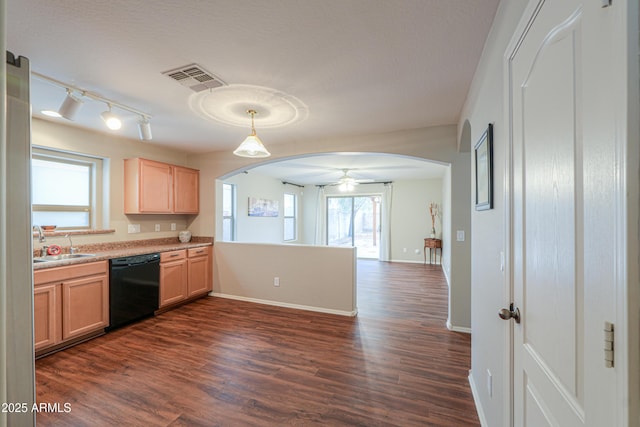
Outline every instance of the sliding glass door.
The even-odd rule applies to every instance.
[[[358,248],[357,254],[359,258],[378,258],[379,254],[380,230],[380,196],[329,196],[327,200],[327,244],[331,246],[354,246]]]

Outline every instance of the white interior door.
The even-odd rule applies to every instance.
[[[514,424],[518,426],[616,426],[616,368],[606,368],[604,361],[604,320],[615,322],[615,245],[613,224],[595,220],[594,214],[615,207],[615,162],[613,144],[610,152],[597,146],[609,144],[602,139],[610,129],[596,117],[591,117],[594,104],[610,102],[606,80],[594,87],[590,67],[606,67],[606,50],[600,54],[598,45],[590,45],[590,34],[608,24],[607,12],[600,8],[600,2],[571,0],[546,0],[529,9],[531,18],[522,27],[522,37],[515,43],[509,59],[513,204],[512,208],[513,294],[515,306],[519,308],[521,321],[513,326],[514,351],[513,384]],[[599,225],[611,228],[604,232],[593,228]]]

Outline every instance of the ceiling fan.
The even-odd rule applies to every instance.
[[[343,174],[336,183],[332,185],[337,185],[339,190],[343,192],[349,191],[353,190],[355,186],[361,183],[372,182],[375,180],[371,179],[355,179],[349,175],[349,169],[342,169]]]

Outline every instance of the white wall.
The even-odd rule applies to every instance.
[[[356,252],[354,248],[343,248],[322,246],[266,244],[227,242],[215,242],[214,295],[235,299],[351,316],[356,314]],[[274,286],[274,280],[277,276],[280,286]]]
[[[284,223],[283,210],[285,193],[296,194],[298,207],[298,239],[285,243],[300,243],[305,241],[303,234],[305,230],[303,225],[305,214],[304,208],[305,204],[303,189],[295,186],[282,184],[281,180],[264,175],[252,170],[247,173],[241,173],[223,180],[224,183],[235,185],[237,206],[236,215],[236,242],[284,243]],[[278,201],[279,213],[278,217],[248,217],[248,197],[259,198]],[[221,221],[221,213],[217,216]]]
[[[470,144],[472,148],[490,123],[494,124],[494,209],[486,211],[471,211],[471,285],[472,363],[470,379],[475,386],[477,403],[481,416],[488,426],[510,426],[509,411],[509,357],[506,352],[509,323],[499,320],[497,310],[501,307],[507,307],[509,302],[505,276],[500,270],[500,253],[505,247],[505,180],[505,152],[507,143],[504,83],[507,76],[503,76],[503,56],[527,2],[501,1],[498,9],[460,119],[458,130],[462,135],[465,119],[470,123]],[[486,387],[488,371],[492,374],[493,392],[491,397]],[[470,156],[469,165],[473,177],[472,160]]]
[[[431,218],[429,214],[429,203],[433,201],[442,206],[442,179],[426,179],[424,180],[414,180],[394,181],[393,190],[391,220],[391,245],[390,260],[396,261],[424,263],[424,238],[430,237],[431,227]],[[437,238],[442,238],[442,221],[436,217],[435,225]]]

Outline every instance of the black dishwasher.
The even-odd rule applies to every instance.
[[[159,307],[159,270],[160,255],[156,253],[110,259],[110,326],[106,329],[111,330],[152,315]]]

